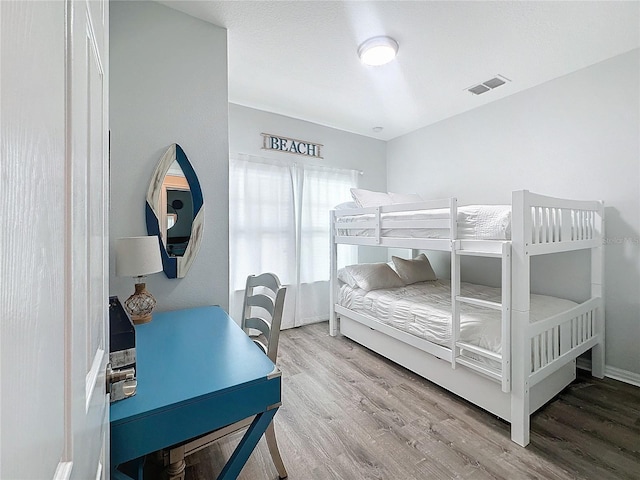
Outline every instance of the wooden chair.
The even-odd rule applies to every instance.
[[[277,276],[272,273],[264,273],[257,276],[250,275],[247,279],[244,301],[244,309],[241,327],[265,353],[272,362],[276,364],[281,322],[284,305],[286,290],[281,284]],[[278,448],[273,420],[264,434],[266,439],[269,451],[280,478],[285,479],[288,475]],[[256,330],[261,333],[254,334]]]
[[[247,278],[241,327],[263,351],[275,365],[276,364],[280,330],[286,290],[281,284],[277,276],[271,273],[264,273],[257,276],[252,275]],[[169,480],[184,480],[184,473],[186,465],[184,458],[189,455],[208,446],[221,439],[248,427],[252,421],[252,417],[218,430],[162,451],[162,462],[167,467],[166,472]],[[288,475],[278,448],[273,420],[269,425],[264,434],[270,454],[280,479],[285,479]]]

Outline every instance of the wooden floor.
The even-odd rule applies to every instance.
[[[611,379],[598,380],[580,372],[578,380],[532,417],[531,444],[524,449],[510,441],[509,425],[484,411],[343,337],[329,337],[327,323],[282,331],[278,363],[283,373],[283,405],[275,418],[279,446],[291,480],[338,479],[354,480],[463,479],[640,479],[640,389]],[[187,460],[186,480],[215,479],[237,442],[236,437],[191,455]],[[241,480],[277,479],[277,475],[263,438],[239,476]],[[158,478],[152,468],[147,468],[144,477]]]

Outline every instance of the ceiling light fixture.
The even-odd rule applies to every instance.
[[[387,63],[394,59],[398,51],[399,47],[398,43],[393,38],[386,36],[376,36],[365,41],[358,47],[358,55],[360,59],[364,64],[372,66],[379,66]]]

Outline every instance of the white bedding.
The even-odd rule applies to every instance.
[[[457,224],[458,238],[492,240],[509,240],[511,236],[511,207],[507,205],[470,205],[458,207]],[[418,210],[381,214],[383,226],[381,233],[383,237],[406,238],[449,238],[449,229],[439,228],[394,228],[394,222],[447,219],[449,215],[449,209],[432,209],[430,210]],[[360,236],[371,237],[376,232],[372,229],[341,229],[339,224],[347,224],[355,221],[374,218],[373,214],[339,216],[337,220],[338,234],[348,236]]]
[[[390,289],[366,291],[343,284],[340,289],[337,303],[356,312],[367,315],[396,328],[437,344],[449,347],[451,339],[451,303],[450,282],[437,281],[417,283],[403,287]],[[461,340],[501,354],[501,317],[499,311],[462,304],[461,309]],[[535,322],[570,309],[577,304],[571,301],[554,297],[532,294],[530,321]],[[496,302],[501,302],[501,290],[491,287],[461,282],[461,295]]]

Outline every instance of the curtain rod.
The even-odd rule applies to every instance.
[[[230,155],[230,159],[235,160],[243,160],[257,163],[276,164],[274,165],[295,166],[299,165],[304,166],[309,166],[315,168],[331,171],[348,172],[354,172],[360,175],[364,175],[364,171],[355,169],[337,167],[333,166],[320,165],[311,163],[299,162],[294,160],[276,159],[250,154],[242,153],[238,153],[237,157],[248,157],[246,158],[234,158]]]

